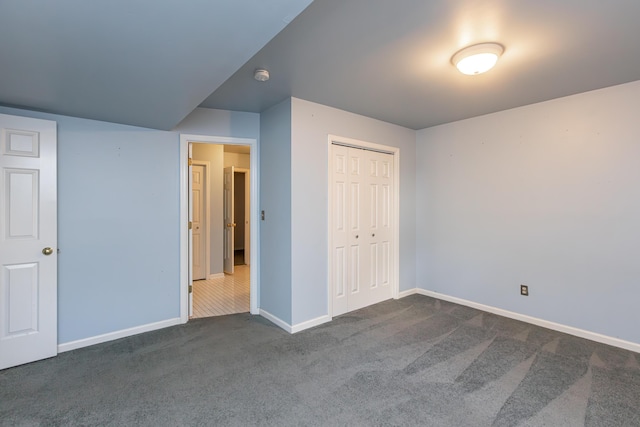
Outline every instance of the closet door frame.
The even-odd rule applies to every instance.
[[[391,260],[392,265],[391,282],[391,295],[393,299],[399,299],[399,222],[400,214],[399,210],[400,202],[400,148],[329,134],[328,139],[328,180],[328,205],[327,209],[328,215],[328,249],[327,299],[328,313],[329,317],[334,317],[334,279],[335,275],[333,261],[334,242],[333,241],[334,215],[333,154],[333,145],[356,148],[393,155],[393,179],[392,228],[393,240]]]

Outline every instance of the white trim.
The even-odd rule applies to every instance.
[[[210,274],[208,276],[208,280],[223,278],[224,278],[225,274],[221,272],[222,273],[218,273]]]
[[[291,334],[294,334],[302,331],[331,321],[333,317],[326,315],[324,315],[295,325],[291,325],[274,315],[264,310],[260,309],[260,315],[282,329]]]
[[[205,194],[204,192],[205,200],[205,223],[204,227],[205,231],[205,277],[209,276],[211,270],[210,265],[211,253],[211,222],[210,217],[211,199],[211,162],[207,161],[197,160],[192,160],[192,165],[197,165],[205,167]]]
[[[329,134],[328,137],[328,160],[327,164],[328,176],[327,184],[328,188],[327,211],[328,215],[327,242],[328,240],[327,265],[328,270],[327,281],[327,298],[328,316],[330,319],[333,314],[332,270],[331,261],[332,257],[333,221],[333,216],[331,211],[332,201],[332,147],[335,141],[339,145],[346,145],[352,147],[369,149],[374,151],[387,153],[393,155],[394,161],[394,192],[393,211],[394,219],[393,230],[394,250],[393,283],[391,288],[392,298],[399,299],[399,268],[400,264],[399,259],[400,237],[399,227],[400,217],[400,148]]]
[[[286,322],[274,315],[262,309],[259,310],[259,315],[263,317],[273,323],[277,326],[289,333],[292,333],[292,326]]]
[[[513,319],[582,338],[624,349],[640,353],[640,344],[601,334],[565,325],[522,314],[474,302],[432,291],[416,288],[415,293],[478,309],[487,312]]]
[[[411,289],[399,292],[398,297],[394,299],[400,299],[405,297],[419,293],[419,289],[418,288],[414,288],[412,289]]]
[[[250,271],[250,314],[259,314],[258,304],[259,298],[259,270],[260,266],[259,245],[259,193],[258,189],[259,165],[259,148],[257,139],[227,137],[204,135],[180,134],[180,141],[180,268],[180,319],[185,324],[188,320],[189,255],[188,232],[187,226],[188,222],[188,148],[190,142],[236,145],[250,145],[251,213],[251,246],[250,250],[252,263]]]
[[[166,320],[130,328],[108,333],[87,338],[60,344],[58,344],[58,352],[61,353],[89,346],[106,342],[135,335],[142,333],[149,332],[183,323],[180,318],[174,318]]]
[[[291,333],[296,333],[331,321],[333,317],[326,315],[324,315],[319,317],[291,326]]]
[[[189,169],[188,165],[189,151],[189,141],[184,139],[181,134],[180,145],[180,152],[179,156],[180,166],[179,174],[180,178],[180,220],[179,224],[180,230],[180,290],[179,294],[180,306],[180,318],[182,323],[187,323],[189,316],[189,301],[188,288],[190,280],[189,258],[189,235],[188,231],[189,211]]]

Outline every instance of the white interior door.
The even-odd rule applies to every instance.
[[[0,114],[0,269],[0,369],[18,365],[57,355],[57,225],[56,122],[4,115]]]
[[[234,243],[235,233],[234,233],[236,224],[234,220],[234,166],[224,168],[223,190],[224,230],[224,243],[223,268],[225,273],[232,274],[234,273]]]
[[[206,236],[203,234],[206,232],[205,219],[205,198],[206,184],[205,186],[206,167],[202,165],[192,164],[192,184],[191,189],[193,214],[192,221],[192,239],[193,251],[192,262],[193,273],[192,280],[200,280],[206,278]]]
[[[193,276],[193,252],[193,228],[192,224],[193,218],[193,196],[189,190],[188,213],[188,218],[189,224],[187,236],[188,256],[188,272],[187,276],[188,284],[188,315],[190,318],[193,314],[193,288],[192,284]],[[188,165],[187,169],[188,183],[188,188],[191,189],[193,185],[193,176],[192,153],[192,143],[188,143]]]
[[[245,211],[244,226],[245,230],[244,237],[244,261],[247,266],[251,264],[250,254],[251,243],[251,200],[250,185],[251,181],[250,176],[250,172],[248,169],[245,173]]]
[[[333,315],[337,315],[383,301],[392,297],[391,281],[393,264],[393,181],[393,155],[335,145],[332,148],[332,201],[331,205],[332,225],[332,245],[330,257]]]

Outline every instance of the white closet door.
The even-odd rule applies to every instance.
[[[369,182],[367,170],[368,159],[366,151],[352,148],[348,148],[348,180],[349,184],[347,195],[349,214],[347,223],[348,227],[348,261],[347,288],[348,312],[371,304],[368,292],[370,281],[371,256],[369,252],[371,248],[369,235],[370,221],[370,203]]]
[[[332,315],[338,315],[377,303],[391,298],[392,252],[394,248],[392,239],[393,155],[334,145],[332,149],[332,227],[331,274],[333,301]]]
[[[370,269],[367,293],[369,305],[391,298],[392,294],[390,282],[392,263],[391,253],[393,249],[391,216],[392,210],[392,195],[393,157],[388,154],[373,152],[368,152],[369,215],[369,228],[367,237],[369,244],[368,254],[370,259],[369,267]]]
[[[332,312],[334,316],[348,312],[347,286],[348,282],[347,278],[348,270],[347,260],[348,244],[348,220],[349,212],[348,199],[349,175],[347,170],[348,156],[348,148],[340,146],[332,145],[331,172],[332,199],[331,204],[332,244],[329,261],[331,266],[330,277],[332,297]]]

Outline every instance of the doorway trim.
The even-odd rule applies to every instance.
[[[250,181],[251,213],[250,226],[251,240],[250,255],[252,262],[250,273],[250,313],[254,315],[259,314],[258,302],[259,298],[259,267],[260,263],[259,250],[259,195],[258,191],[259,163],[259,150],[257,139],[187,134],[180,134],[180,211],[179,215],[180,239],[180,318],[182,323],[186,323],[189,319],[188,308],[188,295],[190,282],[188,225],[189,217],[189,174],[188,159],[190,143],[202,143],[226,145],[248,145],[250,149]]]
[[[391,286],[392,298],[399,299],[399,260],[400,238],[399,228],[400,216],[400,148],[329,134],[328,137],[328,161],[327,165],[328,175],[327,183],[328,189],[327,214],[328,212],[327,233],[328,244],[327,251],[327,306],[329,310],[329,316],[333,318],[333,285],[332,276],[333,272],[331,260],[333,241],[333,217],[332,204],[333,197],[332,174],[332,149],[333,145],[339,145],[392,154],[394,159],[393,184],[394,197],[393,204],[393,225],[392,230],[394,242],[393,255],[393,282]]]

